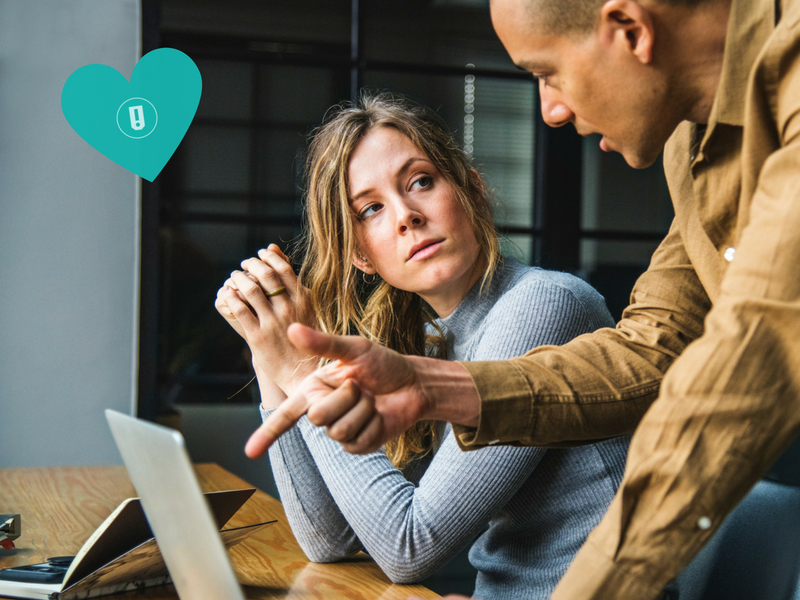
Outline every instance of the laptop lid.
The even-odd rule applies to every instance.
[[[190,461],[183,438],[179,432],[108,409],[105,413],[116,443],[137,493],[179,596],[184,599],[201,600],[245,600],[218,532],[211,512],[204,498]]]

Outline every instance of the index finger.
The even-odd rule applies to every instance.
[[[295,296],[297,289],[297,277],[288,259],[275,244],[271,244],[267,249],[262,249],[258,251],[258,257],[275,272],[281,281],[289,290],[290,296]]]
[[[250,458],[258,458],[264,455],[280,436],[289,431],[306,412],[308,408],[308,403],[304,393],[299,393],[284,401],[280,405],[249,438],[245,446],[245,454]]]

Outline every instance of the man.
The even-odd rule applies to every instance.
[[[398,355],[359,339],[329,337],[294,324],[289,335],[298,348],[339,360],[312,375],[249,441],[248,454],[257,455],[304,413],[352,452],[370,451],[420,418],[452,420],[464,448],[511,442],[547,446],[571,445],[635,431],[624,480],[606,516],[587,541],[554,594],[553,599],[650,599],[697,553],[735,505],[800,431],[800,66],[800,0],[674,0],[492,0],[494,27],[515,62],[538,77],[543,117],[552,127],[572,123],[581,134],[600,133],[602,149],[619,151],[634,168],[653,164],[661,149],[676,215],[670,231],[632,292],[631,303],[617,327],[584,336],[560,348],[542,347],[512,361],[458,364]]]

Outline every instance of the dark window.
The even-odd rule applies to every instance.
[[[596,140],[579,138],[572,127],[550,130],[540,121],[536,84],[514,67],[492,30],[486,0],[401,0],[393,2],[359,0],[243,1],[222,4],[211,0],[144,0],[145,50],[169,46],[184,51],[197,63],[203,78],[203,94],[196,118],[171,161],[153,185],[143,181],[141,346],[139,415],[151,419],[178,403],[258,402],[255,384],[234,396],[252,377],[246,346],[215,312],[213,305],[217,289],[240,262],[271,242],[287,245],[301,232],[302,170],[307,136],[332,105],[351,98],[361,88],[401,92],[437,110],[471,154],[499,200],[496,219],[504,234],[503,251],[528,263],[579,273],[600,289],[618,317],[635,280],[670,223],[671,209],[659,166],[636,173],[617,157],[599,153]]]

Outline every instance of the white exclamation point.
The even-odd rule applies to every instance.
[[[130,106],[129,109],[130,121],[132,129],[136,131],[140,131],[145,127],[145,123],[143,109],[143,105],[138,105],[136,106]]]

